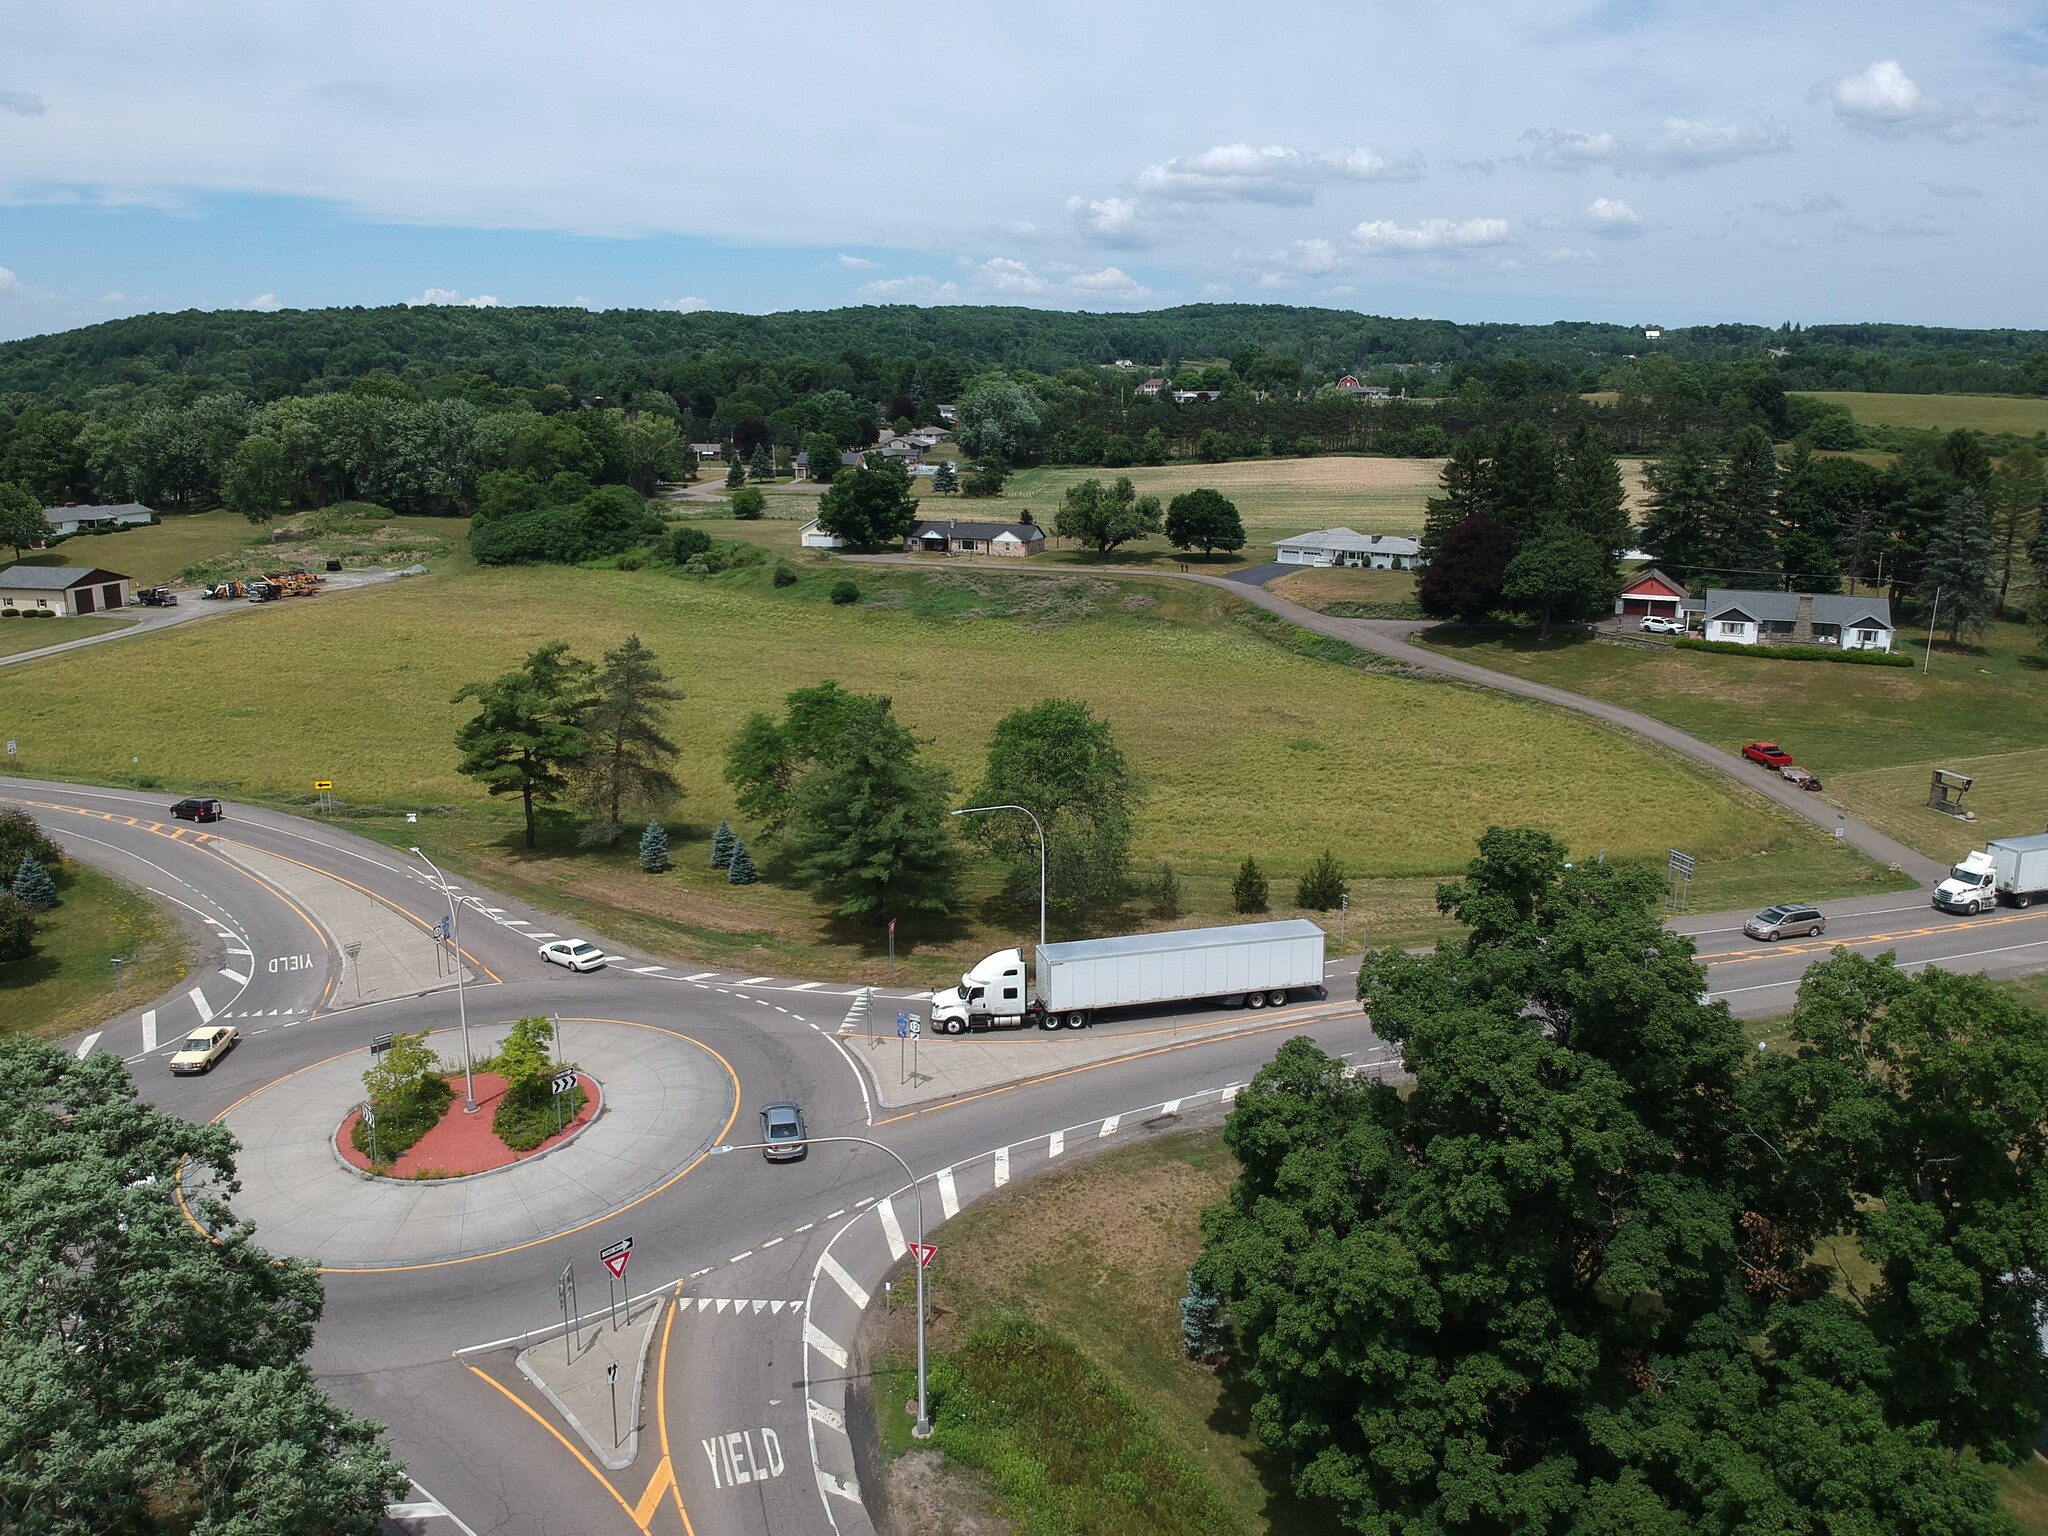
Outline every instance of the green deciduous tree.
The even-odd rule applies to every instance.
[[[18,806],[0,807],[0,884],[11,885],[23,859],[32,855],[47,871],[62,867],[62,850],[27,811]]]
[[[786,696],[783,718],[778,721],[761,712],[751,715],[742,725],[728,748],[724,778],[734,787],[739,808],[770,836],[788,822],[791,797],[798,780],[814,766],[832,757],[849,724],[864,715],[888,712],[889,699],[847,691],[829,678],[813,687],[795,690]]]
[[[913,736],[884,708],[856,712],[845,724],[829,758],[802,779],[796,789],[789,830],[793,865],[798,875],[835,903],[841,915],[878,922],[895,915],[916,912],[946,913],[958,904],[959,848],[951,834],[948,813],[953,784],[945,770],[920,762]]]
[[[673,771],[679,747],[664,734],[666,707],[685,697],[661,667],[654,653],[635,635],[605,653],[590,686],[587,706],[580,719],[588,744],[578,775],[578,789],[597,826],[609,831],[597,841],[615,842],[622,814],[627,808],[659,810],[674,802],[682,792]]]
[[[1922,560],[1919,596],[1931,606],[1939,596],[1940,611],[1936,622],[1946,621],[1950,644],[1956,643],[1964,627],[1979,636],[1987,631],[1998,613],[1996,550],[1989,513],[1977,491],[1966,486],[1950,499],[1946,513],[1928,541]]]
[[[757,486],[747,485],[733,492],[728,501],[729,510],[736,520],[759,520],[764,516],[766,502],[765,495]]]
[[[643,832],[639,845],[638,856],[641,868],[648,873],[659,873],[668,870],[671,864],[669,840],[666,830],[659,821],[650,821]]]
[[[1214,489],[1199,488],[1176,496],[1169,502],[1164,528],[1169,542],[1180,549],[1200,548],[1206,557],[1217,549],[1235,551],[1244,547],[1246,537],[1237,506]]]
[[[1344,867],[1327,848],[1297,881],[1296,905],[1307,910],[1328,911],[1337,908],[1348,894],[1348,884]]]
[[[957,403],[956,441],[969,457],[994,457],[1013,464],[1030,452],[1042,427],[1037,403],[1029,390],[1006,375],[990,372],[973,381],[961,394]]]
[[[1157,426],[1148,429],[1138,446],[1137,455],[1138,462],[1147,466],[1163,465],[1168,459],[1168,448],[1163,432]]]
[[[486,682],[469,683],[454,695],[453,702],[475,701],[480,712],[457,729],[455,740],[461,755],[458,771],[483,783],[490,795],[518,794],[523,807],[525,847],[536,847],[536,805],[555,802],[569,789],[571,773],[589,757],[589,737],[581,722],[588,704],[589,665],[572,657],[565,642],[554,642],[531,653],[521,668]]]
[[[809,478],[821,484],[829,484],[838,473],[841,448],[839,441],[827,432],[806,433],[801,439],[801,448],[806,457],[806,465]]]
[[[0,962],[26,958],[34,952],[37,928],[35,908],[14,896],[10,890],[0,888]]]
[[[1254,859],[1248,856],[1241,865],[1233,881],[1232,891],[1234,911],[1240,914],[1253,914],[1269,911],[1269,891],[1268,880]]]
[[[1161,533],[1163,525],[1159,500],[1156,496],[1139,496],[1130,477],[1120,477],[1107,489],[1094,477],[1068,488],[1056,518],[1055,533],[1077,539],[1105,555],[1121,544]]]
[[[0,1039],[0,1397],[0,1528],[24,1532],[318,1532],[330,1536],[376,1536],[388,1504],[408,1486],[375,1425],[332,1403],[301,1364],[325,1298],[314,1266],[265,1253],[219,1192],[234,1189],[234,1141],[224,1126],[195,1124],[140,1101],[119,1058],[101,1051],[81,1061],[41,1040]],[[190,1220],[174,1196],[185,1188]]]
[[[364,1073],[362,1078],[367,1098],[380,1109],[402,1107],[420,1099],[424,1095],[440,1090],[440,1105],[445,1107],[445,1075],[448,1070],[427,1042],[429,1031],[423,1029],[409,1034],[393,1033],[391,1046],[376,1057],[373,1066]]]
[[[291,482],[284,450],[274,438],[255,434],[242,440],[229,459],[222,480],[221,498],[228,508],[244,516],[250,522],[270,529],[275,516],[289,504]]]
[[[1573,620],[1594,616],[1612,607],[1617,583],[1610,573],[1611,558],[1608,551],[1587,534],[1556,526],[1527,541],[1505,568],[1500,597],[1522,613],[1539,617],[1541,638],[1549,638],[1553,619]]]
[[[999,720],[989,744],[983,781],[973,794],[974,804],[1022,804],[1036,814],[1046,830],[1047,900],[1058,910],[1082,909],[1119,899],[1126,881],[1134,812],[1144,793],[1105,721],[1080,702],[1048,698]],[[1028,820],[1011,814],[971,817],[967,833],[978,845],[1011,862],[1012,890],[1036,890],[1039,870],[1035,834]]]
[[[1170,863],[1162,863],[1159,874],[1153,883],[1151,895],[1152,915],[1163,920],[1177,919],[1183,914],[1184,902],[1182,884]]]
[[[900,545],[916,519],[916,500],[911,494],[911,474],[901,462],[871,454],[861,467],[839,473],[819,500],[818,522],[822,530],[846,540],[853,548],[868,551]]]
[[[0,481],[0,542],[12,546],[17,560],[30,547],[45,540],[51,532],[51,526],[43,513],[43,502],[25,486],[17,482]]]

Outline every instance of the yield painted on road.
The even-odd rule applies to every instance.
[[[704,1439],[700,1443],[710,1464],[713,1487],[722,1490],[782,1476],[786,1466],[778,1436],[772,1428],[763,1426],[758,1429],[746,1429]]]

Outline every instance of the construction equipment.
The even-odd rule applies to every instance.
[[[202,597],[207,600],[226,600],[246,596],[248,589],[246,584],[239,580],[228,580],[208,586],[202,593]]]

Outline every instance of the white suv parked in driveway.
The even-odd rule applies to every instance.
[[[1656,615],[1647,615],[1640,620],[1639,627],[1640,632],[1676,635],[1683,635],[1687,630],[1682,618],[1673,618]]]

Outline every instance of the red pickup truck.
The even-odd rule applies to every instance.
[[[1793,757],[1778,745],[1770,742],[1752,742],[1740,749],[1743,757],[1764,767],[1775,770],[1790,766],[1794,763]]]

